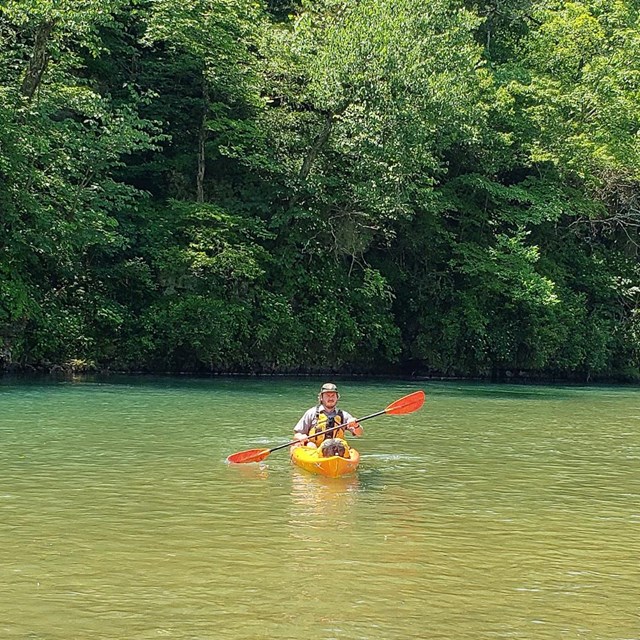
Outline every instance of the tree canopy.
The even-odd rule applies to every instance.
[[[635,0],[489,0],[254,0],[5,0],[0,6],[0,361],[6,367],[103,369],[137,371],[402,373],[455,376],[640,379],[640,8]]]

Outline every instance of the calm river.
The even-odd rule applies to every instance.
[[[191,640],[351,640],[606,639],[640,639],[640,388],[518,386],[365,380],[340,382],[342,407],[359,416],[376,412],[408,393],[424,388],[428,400],[419,412],[404,416],[384,416],[362,423],[366,434],[356,443],[363,459],[357,475],[333,481],[308,475],[290,465],[286,450],[274,452],[261,464],[227,466],[226,455],[245,449],[287,443],[297,418],[314,403],[321,379],[250,379],[108,378],[104,381],[28,382],[0,378],[0,639],[5,640],[144,640],[168,638]]]

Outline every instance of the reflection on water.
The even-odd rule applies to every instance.
[[[640,589],[640,390],[620,388],[519,388],[485,385],[427,385],[428,402],[418,414],[372,420],[357,445],[363,459],[358,474],[334,480],[310,474],[290,465],[286,451],[276,451],[260,464],[228,465],[223,462],[230,452],[287,442],[292,427],[318,386],[312,381],[125,379],[112,383],[2,384],[0,393],[0,636],[4,640],[252,639],[382,640],[416,638],[475,640],[479,638],[627,640],[640,638],[640,621],[637,594]],[[343,383],[355,414],[365,415],[419,387],[406,382]]]
[[[322,523],[330,523],[337,528],[341,527],[353,512],[360,488],[360,482],[357,475],[351,475],[338,478],[326,478],[294,469],[292,473],[292,487],[291,496],[292,513],[291,522],[314,527]]]
[[[255,463],[233,464],[225,461],[224,462],[229,468],[229,473],[231,478],[236,478],[239,482],[250,480],[261,479],[266,480],[269,476],[269,464],[264,462]]]

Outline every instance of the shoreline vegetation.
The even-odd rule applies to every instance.
[[[188,375],[398,375],[440,380],[640,382],[640,11],[636,2],[517,0],[371,0],[86,0],[82,3],[6,0],[0,8],[0,373],[182,372]]]
[[[207,371],[203,369],[196,371],[162,370],[119,370],[100,368],[91,363],[74,363],[19,367],[11,366],[0,369],[0,380],[19,379],[35,380],[44,379],[69,380],[116,379],[121,376],[148,378],[160,377],[205,378],[300,378],[348,380],[367,379],[392,379],[433,382],[468,382],[533,385],[542,384],[598,385],[605,384],[638,386],[638,379],[633,376],[613,375],[585,375],[581,374],[559,375],[552,372],[502,371],[493,371],[485,375],[448,375],[435,372],[404,370],[400,368],[378,371],[350,371],[308,370],[302,369],[276,372],[272,371]]]

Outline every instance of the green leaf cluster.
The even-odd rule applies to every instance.
[[[475,0],[201,0],[6,0],[0,8],[0,362],[1,366],[99,368],[143,371],[401,373],[463,376],[639,379],[640,371],[640,11],[635,1]]]

